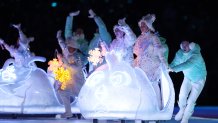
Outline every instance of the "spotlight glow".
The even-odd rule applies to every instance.
[[[51,5],[53,8],[57,7],[57,2],[52,2]]]

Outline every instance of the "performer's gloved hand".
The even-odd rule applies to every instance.
[[[21,24],[13,24],[12,26],[17,29],[19,30],[21,28]]]
[[[0,38],[0,45],[3,44],[4,44],[4,40]]]
[[[125,20],[127,19],[125,18],[120,19],[118,21],[118,25],[121,26],[125,26],[126,24]]]
[[[88,11],[90,15],[87,17],[92,18],[96,17],[96,15],[92,9],[88,9],[90,10]]]
[[[79,10],[75,12],[72,12],[68,15],[72,16],[76,16],[79,15],[80,11]]]

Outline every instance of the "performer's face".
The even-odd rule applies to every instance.
[[[68,47],[68,52],[71,53],[73,53],[76,49],[72,47],[68,46],[67,49]]]
[[[116,28],[114,32],[116,36],[116,37],[121,38],[124,36],[124,32],[117,28]]]
[[[79,35],[83,34],[83,29],[79,28],[76,29],[76,34]]]
[[[186,53],[190,51],[189,44],[189,42],[187,41],[183,41],[181,44],[181,48],[185,53],[186,51]]]
[[[142,33],[144,33],[149,31],[149,29],[145,22],[141,22],[140,29]]]

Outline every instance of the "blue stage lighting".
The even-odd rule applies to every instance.
[[[57,2],[52,2],[51,5],[53,7],[57,7]]]

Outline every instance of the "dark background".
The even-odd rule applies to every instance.
[[[47,58],[47,62],[44,63],[37,63],[38,66],[46,70],[48,66],[46,63],[54,57],[54,52],[56,48],[60,51],[60,49],[56,39],[56,33],[59,29],[64,30],[66,16],[73,11],[79,10],[81,11],[79,16],[75,17],[73,30],[80,27],[84,29],[87,40],[91,40],[97,26],[93,20],[88,18],[88,11],[91,7],[96,14],[102,17],[107,27],[113,38],[114,38],[113,27],[117,22],[118,19],[125,17],[128,19],[126,21],[137,35],[137,37],[140,33],[138,26],[138,22],[141,18],[143,16],[149,13],[153,13],[156,14],[156,20],[153,24],[155,28],[161,36],[165,37],[170,50],[169,58],[169,62],[171,62],[176,52],[179,48],[179,45],[182,40],[188,40],[200,44],[202,50],[201,51],[206,63],[208,74],[206,84],[198,100],[197,105],[202,105],[207,106],[218,105],[218,71],[217,38],[217,24],[218,20],[217,16],[217,12],[218,3],[207,0],[182,0],[178,1],[174,0],[170,1],[162,0],[55,0],[0,0],[0,37],[5,40],[9,44],[16,44],[18,37],[18,31],[11,26],[13,24],[21,23],[23,32],[29,36],[35,37],[35,42],[30,43],[31,49],[37,56],[43,56]],[[179,89],[181,85],[183,77],[183,73],[170,73],[173,81],[176,93],[176,101],[178,98]],[[0,65],[2,66],[6,59],[10,57],[9,53],[4,50],[0,50]],[[52,7],[52,3],[57,3],[56,7]]]

